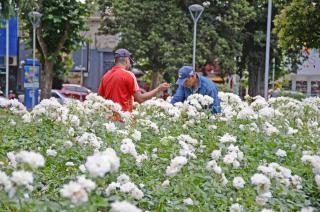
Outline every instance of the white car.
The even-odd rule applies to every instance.
[[[60,104],[64,104],[68,101],[70,100],[70,99],[61,93],[57,90],[53,89],[52,91],[51,89],[51,97],[53,97],[57,99]],[[22,94],[18,96],[19,103],[20,102],[24,104],[24,94]],[[38,103],[39,101],[40,103],[40,97],[41,91],[39,91]]]

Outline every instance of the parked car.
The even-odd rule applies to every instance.
[[[60,92],[66,96],[72,98],[77,99],[81,101],[84,101],[86,97],[92,91],[87,88],[80,85],[74,84],[63,84],[61,89]]]
[[[69,99],[69,98],[62,94],[59,90],[53,90],[55,89],[51,90],[51,97],[53,97],[57,99],[60,104],[65,104]],[[19,102],[23,103],[24,105],[24,94],[20,94],[19,96],[18,94],[18,98]],[[38,100],[40,103],[40,99],[41,91],[39,91],[39,95]]]

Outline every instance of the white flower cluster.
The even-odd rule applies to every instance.
[[[184,199],[184,201],[183,201],[185,205],[193,205],[194,203],[192,199],[190,198],[186,198],[188,199]]]
[[[222,168],[219,166],[218,165],[216,161],[217,160],[221,157],[221,150],[214,150],[211,154],[212,160],[207,163],[206,168],[208,171],[212,172],[218,176],[218,179],[221,184],[222,182],[222,185],[226,185],[228,182],[227,178],[226,178],[224,173],[223,172]]]
[[[57,155],[57,151],[52,149],[47,149],[46,154],[50,156],[55,157]]]
[[[231,107],[232,111],[239,111],[243,108],[244,108],[243,104],[244,104],[239,96],[232,93],[219,92],[218,95],[220,99],[221,107],[224,108]]]
[[[301,209],[300,212],[318,212],[318,210],[316,208],[312,207],[305,207]]]
[[[316,155],[302,155],[304,156],[300,159],[304,162],[307,162],[311,164],[313,168],[313,171],[315,175],[315,180],[316,184],[320,189],[320,156]]]
[[[241,111],[237,114],[237,118],[243,120],[254,120],[258,118],[258,116],[255,112],[251,107],[243,107]]]
[[[43,167],[45,163],[44,157],[39,153],[38,153],[31,151],[30,152],[28,151],[23,150],[21,151],[15,155],[15,158],[17,162],[20,162],[28,164],[32,169],[36,169],[40,167]]]
[[[213,99],[209,96],[204,96],[200,94],[193,94],[188,97],[187,100],[182,103],[180,102],[175,103],[175,108],[176,108],[180,111],[179,114],[180,117],[180,112],[182,116],[186,115],[190,121],[191,118],[192,119],[199,120],[208,116],[206,114],[204,110],[205,109],[211,109],[209,106],[213,103]],[[177,110],[172,110],[172,114],[176,113]]]
[[[197,145],[198,143],[199,142],[195,139],[194,139],[188,135],[187,135],[181,134],[183,135],[178,136],[178,141],[181,146],[181,148],[179,154],[182,156],[189,157],[195,159],[198,157],[195,154],[196,149],[195,149],[194,145]]]
[[[141,200],[143,198],[144,194],[134,183],[132,183],[129,176],[125,174],[121,174],[117,179],[117,182],[113,182],[109,184],[107,188],[106,187],[105,192],[108,196],[118,188],[119,188],[121,192],[126,193],[130,193],[133,198],[137,200]]]
[[[64,121],[66,121],[68,117],[69,111],[66,107],[64,107],[60,104],[56,98],[51,98],[49,99],[43,99],[39,104],[34,107],[31,113],[32,114],[34,119],[39,118],[41,118],[41,116],[45,116],[53,120],[57,120],[58,119],[63,122]]]
[[[102,144],[102,142],[100,138],[98,137],[93,133],[88,133],[86,132],[80,136],[77,137],[77,140],[80,145],[84,145],[88,144],[95,148],[96,149],[100,149],[100,148]]]
[[[137,158],[138,154],[136,150],[135,145],[132,141],[131,139],[127,138],[125,139],[123,139],[121,143],[120,149],[122,153],[126,154],[130,154],[131,155],[135,158]]]
[[[181,115],[181,111],[176,107],[174,107],[171,103],[166,101],[162,99],[158,99],[152,98],[154,99],[148,100],[141,105],[142,106],[146,109],[152,111],[153,115],[164,116],[164,114],[167,114],[169,116],[168,118],[173,121],[175,121],[179,119]]]
[[[221,137],[220,137],[219,141],[222,143],[235,143],[237,139],[237,137],[229,134],[230,133],[227,133],[225,134]]]
[[[256,203],[260,205],[265,205],[269,200],[272,196],[271,192],[270,191],[271,183],[270,179],[266,176],[265,175],[256,173],[251,178],[251,182],[252,184],[257,186],[257,189],[258,195],[256,198]]]
[[[245,182],[243,178],[241,177],[235,177],[233,181],[233,186],[237,189],[239,189],[244,188]]]
[[[196,150],[194,146],[198,144],[198,141],[190,136],[189,135],[181,134],[181,135],[177,137],[178,141],[181,146],[179,153],[180,156],[178,156],[171,160],[171,162],[170,166],[167,167],[166,171],[166,175],[169,176],[174,176],[180,171],[183,166],[187,164],[188,160],[187,158],[189,157],[191,159],[196,159],[197,157],[195,153]]]
[[[263,127],[265,133],[269,136],[275,135],[279,134],[279,130],[271,124],[269,122],[265,122],[264,126]]]
[[[166,179],[166,180],[162,182],[161,186],[164,187],[168,187],[170,184],[170,180]]]
[[[295,128],[288,127],[288,130],[287,135],[290,136],[295,134],[298,133],[298,129],[293,129]]]
[[[88,201],[88,192],[90,192],[95,189],[96,185],[95,182],[91,181],[92,180],[87,179],[83,176],[79,176],[77,180],[78,181],[72,181],[67,184],[63,185],[62,189],[60,189],[60,192],[63,197],[70,198],[71,202],[77,205]]]
[[[243,206],[238,203],[234,203],[236,204],[232,204],[229,208],[230,212],[242,212],[243,210]]]
[[[275,152],[276,156],[281,157],[286,157],[287,155],[286,151],[282,150],[283,149],[278,149],[276,153]]]
[[[297,175],[292,175],[292,172],[288,168],[281,166],[277,163],[271,163],[263,165],[262,165],[257,168],[257,170],[261,171],[261,172],[280,183],[286,186],[287,187],[291,185],[291,184],[297,188],[300,189],[302,188],[301,182],[302,184],[302,178]]]
[[[86,115],[92,115],[95,113],[102,112],[102,111],[111,113],[112,115],[112,112],[116,112],[120,113],[121,111],[121,105],[110,100],[107,100],[100,96],[95,93],[91,93],[87,96],[86,97],[86,102],[85,100],[83,104],[84,106],[84,110]]]
[[[140,141],[141,139],[141,132],[135,129],[131,136],[132,136],[132,138],[136,141]]]
[[[253,110],[258,111],[266,107],[268,107],[268,103],[264,98],[260,96],[257,96],[253,98],[254,100],[251,104],[250,106]]]
[[[258,133],[260,132],[260,130],[256,123],[255,122],[251,122],[250,124],[245,125],[241,124],[239,125],[239,129],[242,131],[246,131]]]
[[[7,192],[10,198],[14,196],[16,192],[17,186],[26,186],[26,188],[30,191],[34,190],[32,185],[34,178],[33,179],[33,174],[30,172],[21,170],[17,170],[12,172],[11,177],[8,176],[5,172],[1,171],[0,172],[0,188],[3,187],[5,192]]]
[[[136,164],[139,166],[141,165],[144,160],[148,160],[149,159],[146,153],[142,154],[138,154],[138,151],[137,153],[135,145],[130,138],[126,138],[122,140],[120,148],[121,152],[125,154],[129,154],[133,156],[136,160]]]
[[[139,122],[142,126],[152,130],[152,132],[156,133],[157,135],[159,132],[159,128],[157,124],[147,119],[140,119]]]
[[[117,171],[119,168],[120,164],[120,160],[117,156],[115,151],[111,148],[107,148],[105,151],[101,152],[97,152],[93,155],[88,157],[87,158],[85,165],[86,170],[88,171],[91,176],[96,177],[103,177],[106,173],[111,172]]]
[[[0,98],[0,108],[6,108],[10,110],[12,112],[16,114],[23,114],[27,113],[26,107],[16,99],[13,99],[9,100],[4,98]]]
[[[106,131],[111,133],[116,132],[117,128],[113,122],[110,122],[102,124],[105,126],[106,130]]]
[[[232,143],[228,148],[228,151],[226,155],[224,156],[223,161],[226,165],[232,164],[234,168],[239,168],[240,166],[240,161],[242,161],[244,157],[244,155],[242,151],[240,150],[238,146],[234,146]]]
[[[179,156],[175,157],[175,158],[171,160],[170,167],[169,165],[166,169],[166,175],[171,177],[176,175],[182,168],[183,166],[187,164],[188,160],[186,157],[182,156]]]
[[[213,98],[207,95],[195,94],[191,95],[190,95],[185,102],[195,107],[199,110],[200,110],[204,107],[211,106],[209,105],[213,104]]]
[[[125,201],[119,202],[117,201],[113,203],[112,202],[110,212],[142,212],[142,210],[131,204]]]
[[[284,115],[276,109],[269,107],[265,107],[263,108],[258,111],[259,117],[264,118],[262,119],[270,120],[274,118],[282,117]]]

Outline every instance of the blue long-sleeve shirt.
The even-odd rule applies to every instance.
[[[171,101],[172,104],[175,104],[177,102],[184,102],[190,95],[195,94],[207,95],[213,98],[214,101],[212,105],[212,113],[221,113],[221,110],[220,101],[218,97],[218,90],[216,86],[213,82],[206,78],[202,76],[199,76],[199,81],[198,88],[194,90],[183,86],[179,86],[176,92]]]

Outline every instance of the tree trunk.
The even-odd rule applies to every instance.
[[[264,55],[265,55],[263,51],[257,51],[249,53],[248,62],[249,82],[249,95],[254,97],[255,96],[259,95],[264,96],[264,66],[265,62],[264,59]]]
[[[152,77],[151,89],[152,89],[156,88],[159,84],[160,78],[160,72],[158,71],[153,71],[152,74],[151,79]]]
[[[45,60],[43,72],[42,70],[41,75],[41,99],[51,98],[51,93],[53,77],[53,69],[54,63],[48,60]]]

